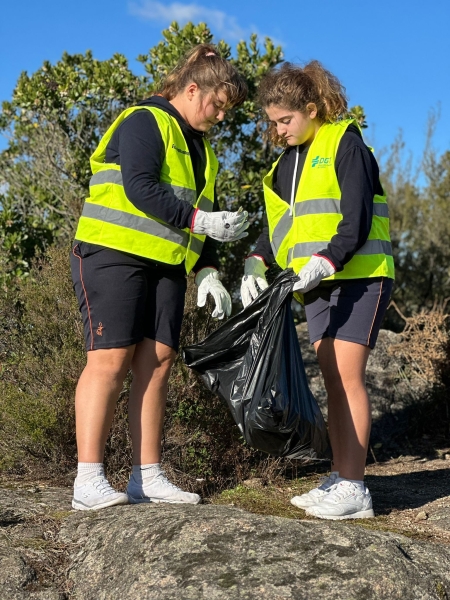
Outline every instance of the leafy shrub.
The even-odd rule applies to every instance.
[[[421,382],[417,387],[419,394],[412,406],[408,410],[408,437],[416,438],[432,439],[435,447],[441,445],[447,447],[450,434],[450,326],[449,315],[447,311],[447,301],[436,301],[431,308],[424,307],[418,312],[407,318],[400,310],[394,302],[391,303],[405,324],[398,343],[391,346],[388,350],[389,354],[395,355],[403,360],[405,364],[403,375],[406,380],[415,380]]]
[[[2,294],[0,305],[0,316],[2,324],[2,344],[0,348],[2,363],[2,372],[0,382],[0,432],[1,466],[23,468],[31,461],[62,472],[75,465],[75,445],[73,399],[75,386],[84,363],[84,352],[81,340],[82,328],[68,268],[68,252],[54,249],[49,253],[47,262],[36,266],[31,277],[19,282],[16,288]]]
[[[19,281],[15,289],[0,297],[0,315],[2,326],[0,353],[3,366],[0,381],[0,468],[37,473],[44,472],[53,477],[62,477],[76,468],[76,448],[73,401],[77,382],[85,363],[82,323],[72,286],[67,249],[51,248],[45,261],[35,265],[29,278]],[[227,482],[237,482],[259,468],[263,455],[253,451],[243,444],[240,434],[225,406],[205,388],[199,378],[187,369],[178,356],[170,379],[163,453],[164,466],[174,479],[192,489],[212,485],[221,487]],[[125,483],[131,463],[131,449],[127,417],[127,404],[131,378],[127,377],[119,399],[112,431],[107,443],[105,462],[112,481],[121,486]],[[181,345],[192,344],[218,325],[209,316],[210,310],[196,308],[196,290],[193,279],[189,278]]]

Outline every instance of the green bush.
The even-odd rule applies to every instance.
[[[82,327],[68,269],[68,251],[52,249],[45,264],[36,265],[30,277],[19,282],[15,288],[3,293],[0,303],[0,315],[2,326],[2,344],[0,348],[2,363],[2,372],[0,382],[0,465],[23,469],[28,465],[41,464],[52,470],[63,472],[75,465],[75,445],[73,399],[75,386],[85,360],[82,342]]]
[[[19,281],[16,288],[0,297],[0,315],[2,326],[0,352],[3,367],[0,382],[0,469],[11,469],[26,473],[45,473],[60,479],[76,468],[76,449],[73,402],[77,381],[85,363],[85,356],[81,318],[71,283],[68,249],[51,248],[45,261],[35,265],[28,279]],[[207,391],[200,379],[186,368],[178,356],[170,381],[163,449],[164,466],[174,479],[192,489],[211,485],[216,489],[228,483],[236,483],[257,470],[263,455],[253,451],[245,445],[226,407],[213,395]],[[131,448],[126,415],[130,380],[128,376],[119,399],[112,431],[107,443],[105,462],[112,481],[121,486],[126,481],[131,463]],[[201,339],[218,324],[209,317],[210,310],[196,308],[196,289],[191,276],[189,281],[181,345],[188,345]]]

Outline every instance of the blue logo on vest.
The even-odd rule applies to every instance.
[[[312,167],[316,167],[317,166],[320,168],[331,166],[331,157],[320,157],[319,155],[312,159]]]

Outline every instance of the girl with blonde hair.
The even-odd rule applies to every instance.
[[[259,86],[259,101],[267,116],[269,139],[285,149],[263,181],[267,221],[254,250],[246,259],[241,291],[244,306],[250,303],[267,284],[264,273],[274,259],[283,269],[291,266],[300,278],[293,288],[304,304],[310,339],[315,348],[328,395],[328,424],[333,456],[332,471],[320,486],[303,495],[292,498],[291,502],[311,515],[326,519],[370,518],[374,516],[370,493],[363,481],[371,425],[370,404],[365,384],[365,370],[370,351],[374,346],[391,294],[394,272],[386,196],[380,182],[378,165],[370,148],[364,143],[359,125],[354,119],[346,118],[347,102],[344,89],[337,78],[315,60],[303,67],[287,63],[267,74]]]
[[[204,306],[209,293],[215,301],[214,317],[222,318],[231,313],[231,299],[218,277],[219,262],[216,250],[216,243],[238,240],[245,235],[247,213],[220,211],[213,194],[218,162],[205,135],[214,125],[223,120],[227,110],[242,103],[246,96],[246,84],[230,63],[221,57],[213,45],[201,44],[192,49],[166,78],[157,94],[122,112],[103,137],[91,158],[92,175],[89,195],[84,205],[71,254],[72,277],[84,322],[87,363],[78,383],[75,402],[78,457],[78,472],[74,484],[73,508],[89,510],[130,502],[199,503],[199,495],[181,490],[167,479],[160,465],[162,432],[169,374],[178,349],[186,287],[186,275],[193,269],[198,290],[198,306]],[[129,421],[133,450],[133,468],[126,494],[118,492],[106,480],[103,464],[104,450],[116,403],[129,368],[133,376],[129,401]]]

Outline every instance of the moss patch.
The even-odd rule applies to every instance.
[[[239,485],[232,489],[227,490],[211,498],[211,503],[221,505],[232,505],[256,514],[276,516],[301,520],[316,520],[307,515],[304,510],[297,508],[290,504],[290,500],[293,496],[305,493],[319,483],[319,476],[313,476],[282,483],[250,488],[245,485]],[[426,540],[430,537],[423,533],[393,526],[387,515],[381,515],[371,519],[345,520],[346,525],[363,527],[369,530],[382,531],[405,536],[415,539]]]

